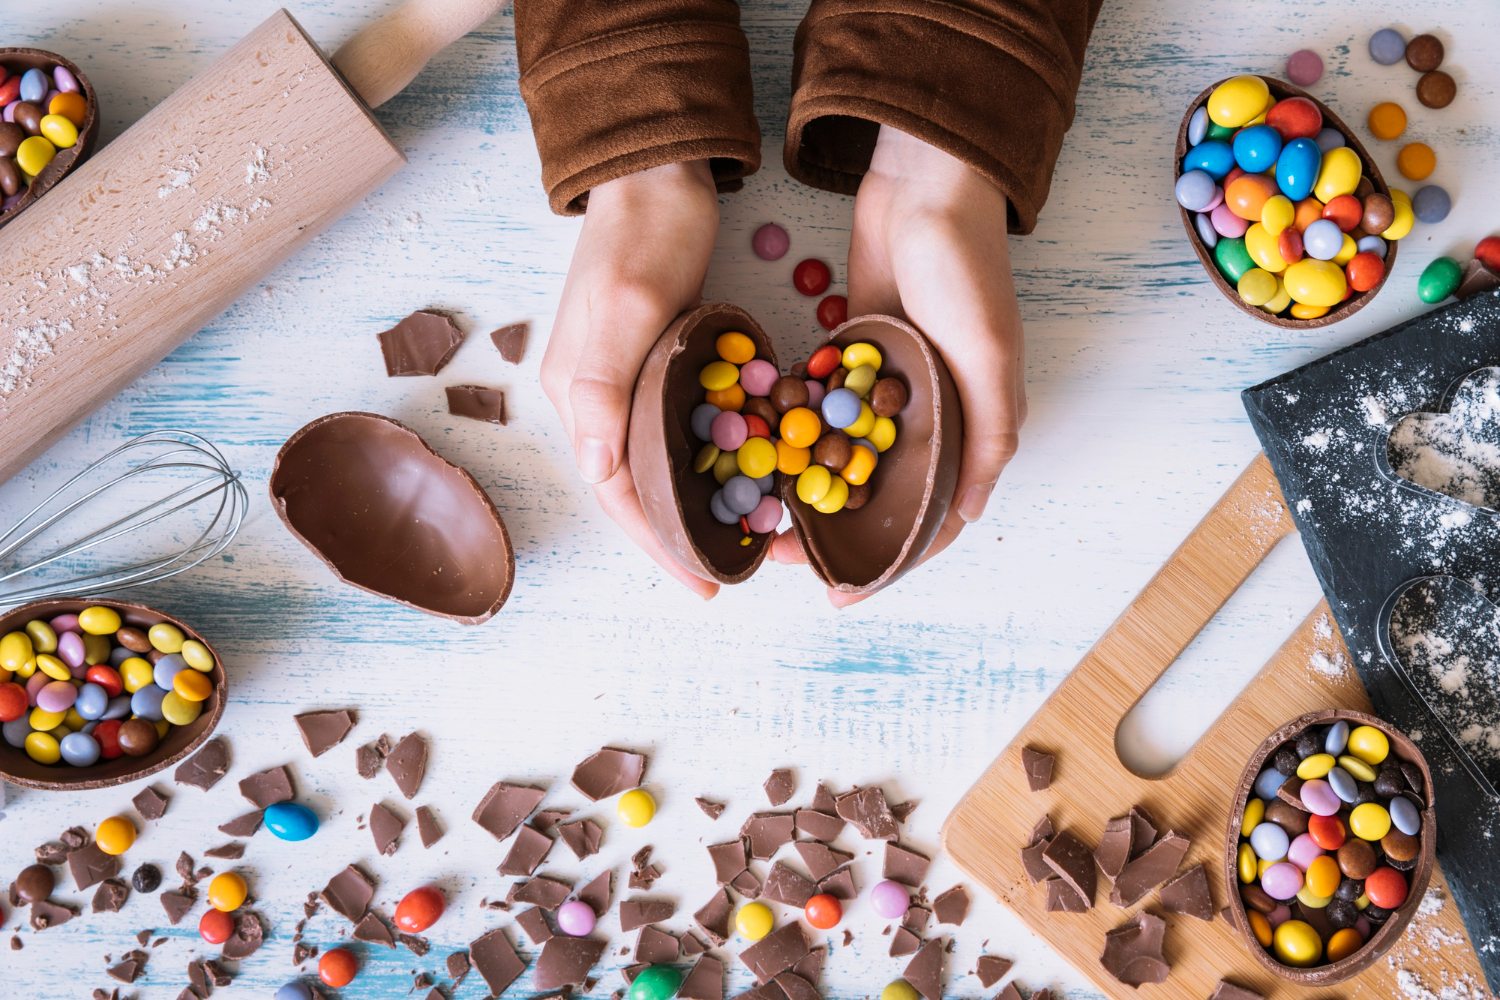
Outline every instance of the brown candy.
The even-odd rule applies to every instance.
[[[22,869],[15,879],[16,896],[24,903],[34,903],[46,900],[51,894],[55,886],[55,875],[49,867],[39,864],[34,864]]]
[[[869,501],[871,494],[871,487],[867,482],[848,486],[848,496],[844,505],[845,509],[858,509],[862,507]]]
[[[1413,861],[1420,852],[1420,837],[1406,834],[1397,829],[1393,826],[1381,841],[1381,846],[1387,856],[1394,861],[1401,862]]]
[[[19,101],[13,107],[13,121],[24,129],[28,136],[35,136],[40,135],[40,123],[42,116],[41,110],[36,104],[26,101]]]
[[[143,757],[155,750],[159,742],[159,736],[155,725],[148,720],[136,718],[127,720],[121,726],[118,733],[118,740],[122,751],[127,755],[133,757]]]
[[[7,196],[16,194],[21,189],[22,179],[19,169],[9,155],[0,156],[0,192]]]
[[[803,379],[792,375],[779,377],[772,387],[768,398],[777,413],[784,413],[793,408],[807,406],[810,397],[806,383]]]
[[[780,414],[769,399],[764,397],[752,397],[745,402],[741,411],[742,415],[754,415],[763,419],[773,434],[778,433]]]
[[[1363,199],[1363,211],[1360,226],[1368,235],[1380,235],[1394,222],[1394,208],[1392,200],[1386,194],[1372,193]]]
[[[1377,866],[1377,861],[1374,849],[1367,841],[1351,837],[1337,850],[1337,858],[1340,869],[1344,875],[1352,879],[1364,879],[1374,872]]]
[[[878,416],[893,417],[905,406],[908,399],[908,392],[904,383],[893,377],[886,377],[878,381],[872,389],[869,400],[872,411]]]
[[[1283,828],[1290,837],[1294,838],[1308,830],[1308,814],[1277,798],[1267,806],[1265,817],[1266,821],[1275,823]]]
[[[1442,42],[1432,34],[1424,34],[1413,37],[1407,44],[1405,55],[1406,61],[1411,68],[1419,72],[1426,73],[1437,69],[1443,61],[1445,52]]]
[[[126,626],[116,632],[115,637],[119,644],[134,652],[149,653],[153,648],[145,631],[137,628]]]
[[[24,130],[13,122],[0,122],[0,157],[13,157],[20,144],[26,137]]]
[[[1257,884],[1241,885],[1240,894],[1245,905],[1264,914],[1269,914],[1275,911],[1279,904]]]
[[[841,431],[835,430],[823,434],[813,447],[813,462],[836,472],[846,467],[850,461],[852,450],[852,445],[847,435]]]
[[[828,378],[826,382],[826,388],[829,393],[843,386],[848,374],[848,370],[841,367],[833,372]]]
[[[1456,83],[1450,75],[1438,69],[1426,73],[1420,78],[1416,86],[1416,94],[1420,103],[1429,108],[1438,109],[1446,107],[1456,98]]]
[[[1362,201],[1375,190],[1372,183],[1368,177],[1362,175],[1353,194],[1358,199]]]

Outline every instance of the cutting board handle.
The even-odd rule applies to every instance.
[[[506,0],[407,0],[400,7],[364,28],[341,46],[333,57],[333,63],[345,80],[371,108],[378,107],[405,88],[437,53],[479,26],[500,11]]]

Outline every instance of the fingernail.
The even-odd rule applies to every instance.
[[[994,483],[972,485],[965,493],[959,505],[959,513],[963,520],[970,523],[977,521],[983,514],[989,498],[994,488]]]
[[[607,443],[598,438],[586,437],[580,441],[578,453],[578,466],[585,481],[591,484],[596,484],[609,478],[613,467],[613,455]]]

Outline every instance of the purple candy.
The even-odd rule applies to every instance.
[[[1372,930],[1371,925],[1366,917],[1361,914],[1357,918],[1353,928],[1361,935],[1364,940],[1368,941]]]
[[[1315,815],[1326,816],[1337,815],[1342,804],[1336,793],[1325,779],[1312,779],[1305,782],[1299,792],[1303,805]]]
[[[1261,877],[1261,885],[1264,891],[1273,898],[1279,900],[1286,900],[1294,897],[1304,884],[1303,872],[1296,866],[1288,862],[1279,862],[1270,866]]]
[[[58,65],[53,72],[53,77],[56,88],[62,92],[81,92],[81,86],[74,75],[66,68]]]
[[[4,122],[9,123],[14,123],[14,109],[19,100],[6,105],[3,111],[0,115]]]
[[[1211,211],[1210,217],[1216,231],[1225,238],[1235,238],[1242,237],[1248,229],[1249,222],[1232,212],[1227,205],[1221,203]]]
[[[1323,855],[1324,851],[1313,839],[1310,834],[1304,833],[1295,838],[1291,843],[1285,858],[1305,872],[1316,858]]]
[[[1271,913],[1266,915],[1266,918],[1273,930],[1281,924],[1291,918],[1291,912],[1288,906],[1284,903],[1279,903]]]
[[[1214,196],[1212,200],[1201,211],[1205,213],[1211,212],[1224,202],[1224,191],[1222,187],[1216,185]]]
[[[872,907],[877,915],[885,919],[895,919],[904,915],[910,904],[910,898],[907,889],[896,882],[887,880],[879,883],[872,889],[870,899]]]
[[[54,618],[49,623],[55,632],[60,634],[64,632],[80,632],[79,617],[75,614],[65,614]]]
[[[805,383],[808,387],[809,397],[808,407],[816,411],[821,407],[821,404],[826,393],[826,387],[824,383],[816,380],[806,380]]]
[[[1286,71],[1288,79],[1299,87],[1305,87],[1313,85],[1321,78],[1324,68],[1323,60],[1318,53],[1308,49],[1302,49],[1292,54],[1287,60]]]
[[[782,510],[781,501],[776,497],[767,495],[762,497],[756,509],[746,516],[747,523],[751,532],[761,534],[767,534],[774,531],[781,520]]]
[[[578,900],[572,900],[562,904],[558,909],[556,918],[558,927],[564,934],[574,937],[585,937],[594,930],[596,922],[596,914],[589,905]]]
[[[737,412],[726,410],[714,418],[711,425],[712,442],[723,451],[735,451],[744,443],[748,436],[748,429],[745,419]]]
[[[42,686],[36,697],[36,707],[48,712],[64,712],[74,704],[77,694],[77,690],[70,681],[60,681],[54,680]]]
[[[61,659],[71,668],[75,668],[85,663],[85,646],[81,635],[76,632],[59,632],[56,655]]]
[[[754,359],[742,366],[739,375],[739,383],[749,397],[768,396],[773,385],[780,376],[775,366],[763,359]]]
[[[752,240],[752,248],[759,258],[770,261],[778,260],[787,253],[790,243],[789,236],[785,229],[774,223],[768,223],[761,226],[754,234]]]

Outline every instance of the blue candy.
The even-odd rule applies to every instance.
[[[156,685],[166,691],[172,690],[174,677],[182,670],[189,669],[185,660],[178,652],[162,656],[153,667],[153,678]]]
[[[714,418],[721,412],[720,408],[710,403],[704,402],[693,409],[690,420],[692,431],[695,437],[704,442],[712,440],[711,426]]]
[[[1282,148],[1281,135],[1271,126],[1263,124],[1241,129],[1235,136],[1233,142],[1233,157],[1236,164],[1248,173],[1261,173],[1275,165]]]
[[[724,504],[724,492],[721,488],[713,493],[710,499],[710,512],[720,523],[728,525],[738,524],[739,517]]]
[[[1190,211],[1205,211],[1213,202],[1218,188],[1211,176],[1202,170],[1193,170],[1182,174],[1178,179],[1175,186],[1175,197],[1181,206]]]
[[[1269,802],[1276,798],[1277,791],[1286,780],[1287,776],[1282,774],[1273,767],[1263,770],[1257,777],[1254,783],[1254,792],[1260,798]]]
[[[1270,822],[1263,822],[1256,826],[1250,834],[1250,844],[1258,858],[1268,861],[1279,861],[1286,857],[1290,842],[1287,831],[1277,824]]]
[[[1304,200],[1310,196],[1317,179],[1321,164],[1322,152],[1317,143],[1305,138],[1292,139],[1282,150],[1276,164],[1276,178],[1278,187],[1284,195],[1295,203]]]
[[[1336,129],[1328,127],[1321,130],[1315,139],[1316,144],[1324,155],[1333,149],[1342,147],[1346,144],[1343,135]]]
[[[1388,242],[1379,235],[1368,235],[1359,239],[1356,244],[1358,252],[1373,252],[1382,259],[1386,257],[1388,250]]]
[[[84,720],[98,720],[103,716],[108,707],[109,697],[104,688],[97,684],[91,682],[86,684],[79,690],[73,707]]]
[[[1374,33],[1369,39],[1368,48],[1371,58],[1381,65],[1393,65],[1404,58],[1407,43],[1400,33],[1392,28],[1385,28]]]
[[[294,980],[287,983],[278,989],[272,1000],[313,1000],[313,994],[311,988],[301,981]]]
[[[1204,141],[1207,133],[1209,122],[1206,106],[1201,106],[1194,112],[1190,118],[1187,131],[1187,139],[1189,146],[1196,146]]]
[[[6,743],[13,747],[22,748],[26,737],[34,731],[29,724],[29,712],[14,720],[0,724],[0,734]]]
[[[822,404],[822,414],[826,422],[832,427],[840,429],[846,428],[858,421],[861,414],[861,402],[859,396],[849,389],[841,387],[826,394]],[[1206,179],[1206,175],[1198,174]]]
[[[1329,772],[1325,779],[1333,789],[1340,800],[1351,805],[1357,803],[1359,798],[1359,790],[1355,779],[1341,767],[1335,766]]]
[[[110,654],[109,661],[110,666],[118,669],[125,660],[140,654],[123,646],[117,646],[112,649]]]
[[[162,713],[162,702],[168,692],[154,685],[148,685],[138,690],[131,696],[130,709],[136,716],[153,721],[162,721],[164,717]]]
[[[98,761],[101,753],[100,746],[93,736],[80,732],[70,734],[61,739],[60,748],[62,759],[70,765],[81,767],[91,766]]]
[[[1222,180],[1235,165],[1236,155],[1228,143],[1222,140],[1207,140],[1189,150],[1183,158],[1182,171],[1202,170],[1215,180]]]
[[[762,496],[769,495],[773,490],[775,486],[775,473],[773,472],[754,480]]]
[[[1218,234],[1212,223],[1211,216],[1206,213],[1195,213],[1194,220],[1196,230],[1200,238],[1207,248],[1212,249],[1216,246],[1219,238]]]
[[[762,494],[755,480],[743,475],[736,475],[728,480],[724,485],[722,492],[723,505],[729,510],[740,516],[747,515],[755,510],[760,502]]]
[[[131,711],[132,694],[123,693],[110,699],[107,708],[100,718],[103,720],[122,719],[129,715]]]
[[[1451,198],[1444,188],[1434,185],[1428,185],[1418,190],[1412,198],[1411,205],[1415,217],[1421,222],[1431,224],[1443,221],[1448,215],[1451,209]]]
[[[1341,719],[1333,723],[1327,731],[1325,738],[1324,752],[1336,757],[1344,754],[1348,741],[1350,730],[1349,722]],[[1357,245],[1360,250],[1364,250],[1364,243],[1363,238]],[[1379,239],[1379,237],[1365,237],[1364,239]],[[1385,256],[1382,251],[1381,256]]]
[[[308,839],[315,833],[319,825],[318,816],[305,806],[291,802],[283,802],[268,806],[264,811],[263,824],[274,835],[280,839],[291,841],[299,841]]]
[[[1411,801],[1403,796],[1396,796],[1390,800],[1388,809],[1392,823],[1403,833],[1415,837],[1421,829],[1421,819],[1419,811]]]
[[[19,96],[21,100],[33,103],[41,103],[49,90],[49,83],[45,74],[38,68],[28,69],[22,76],[19,91]]]
[[[1319,219],[1309,224],[1302,235],[1305,252],[1310,257],[1321,260],[1332,260],[1342,250],[1344,235],[1336,223],[1328,219]]]

